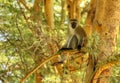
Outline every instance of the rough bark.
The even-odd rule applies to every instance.
[[[89,9],[87,18],[85,24],[85,28],[84,28],[86,32],[88,37],[90,37],[93,31],[93,24],[95,16],[96,6],[96,0],[92,0],[90,3],[90,9]],[[92,78],[92,75],[94,71],[93,72],[95,64],[94,63],[94,59],[93,55],[89,55],[88,64],[88,66],[86,72],[85,79],[85,83],[89,83]]]
[[[115,50],[116,43],[116,39],[118,32],[117,34],[118,30],[117,32],[119,26],[120,18],[118,18],[120,15],[120,1],[118,0],[108,0],[110,1],[104,0],[98,0],[97,2],[96,13],[94,23],[94,28],[97,29],[100,34],[100,37],[103,42],[100,43],[103,44],[104,41],[104,45],[101,45],[99,47],[101,52],[99,57],[98,57],[100,61],[104,56],[109,56],[113,54]],[[101,13],[98,12],[100,11]]]
[[[95,8],[94,13],[95,14],[93,19],[91,23],[91,20],[85,21],[92,26],[92,32],[97,32],[99,34],[100,40],[98,47],[99,51],[99,52],[97,59],[97,63],[95,64],[101,64],[103,60],[107,59],[110,56],[114,53],[116,44],[116,40],[118,32],[117,29],[118,31],[119,21],[120,23],[120,18],[118,18],[120,15],[120,0],[97,0],[93,5],[93,9]],[[99,78],[96,82],[93,83],[100,83],[104,82],[105,83],[109,83],[109,79],[110,71],[111,68],[107,69],[104,70],[100,72],[103,72],[96,78]],[[92,80],[96,80],[94,79],[89,79],[89,81],[90,83],[94,81]],[[99,77],[101,74],[103,78],[100,78]],[[106,73],[107,75],[106,79],[105,77],[104,79]],[[95,6],[94,8],[94,4],[96,4],[96,8]],[[88,70],[90,69],[88,66]],[[95,0],[93,0],[94,3]],[[86,83],[88,83],[87,81]],[[87,74],[86,75],[87,77]]]
[[[94,21],[94,25],[93,25],[95,30],[100,34],[100,40],[101,40],[98,47],[100,51],[99,55],[98,56],[98,63],[100,63],[104,60],[106,59],[113,54],[114,54],[116,45],[116,40],[118,32],[118,30],[117,32],[119,26],[120,18],[118,18],[120,15],[120,0],[97,0],[95,20]],[[108,83],[109,81],[110,69],[107,69],[105,70],[100,74],[104,77],[106,72],[108,75],[108,77],[107,78],[100,78],[98,82],[96,83],[102,83],[104,80],[104,83]]]

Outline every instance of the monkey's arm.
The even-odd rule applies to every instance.
[[[65,43],[64,47],[63,45],[62,48],[58,51],[68,50],[72,50],[72,48],[68,48],[67,45],[69,43]]]

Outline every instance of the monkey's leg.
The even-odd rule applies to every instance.
[[[77,35],[73,35],[71,39],[68,44],[68,48],[77,49],[78,45],[78,40],[76,36]]]
[[[82,38],[80,38],[77,48],[79,51],[81,49],[83,41]]]

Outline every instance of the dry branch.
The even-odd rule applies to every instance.
[[[91,83],[97,83],[98,79],[102,72],[108,69],[118,63],[118,60],[113,61],[109,62],[108,63],[101,66],[100,68],[96,69],[95,73],[93,77],[93,81],[92,79],[93,82]]]

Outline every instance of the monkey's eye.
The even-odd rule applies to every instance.
[[[74,30],[77,25],[77,23],[76,22],[72,22],[71,25],[71,26]]]

